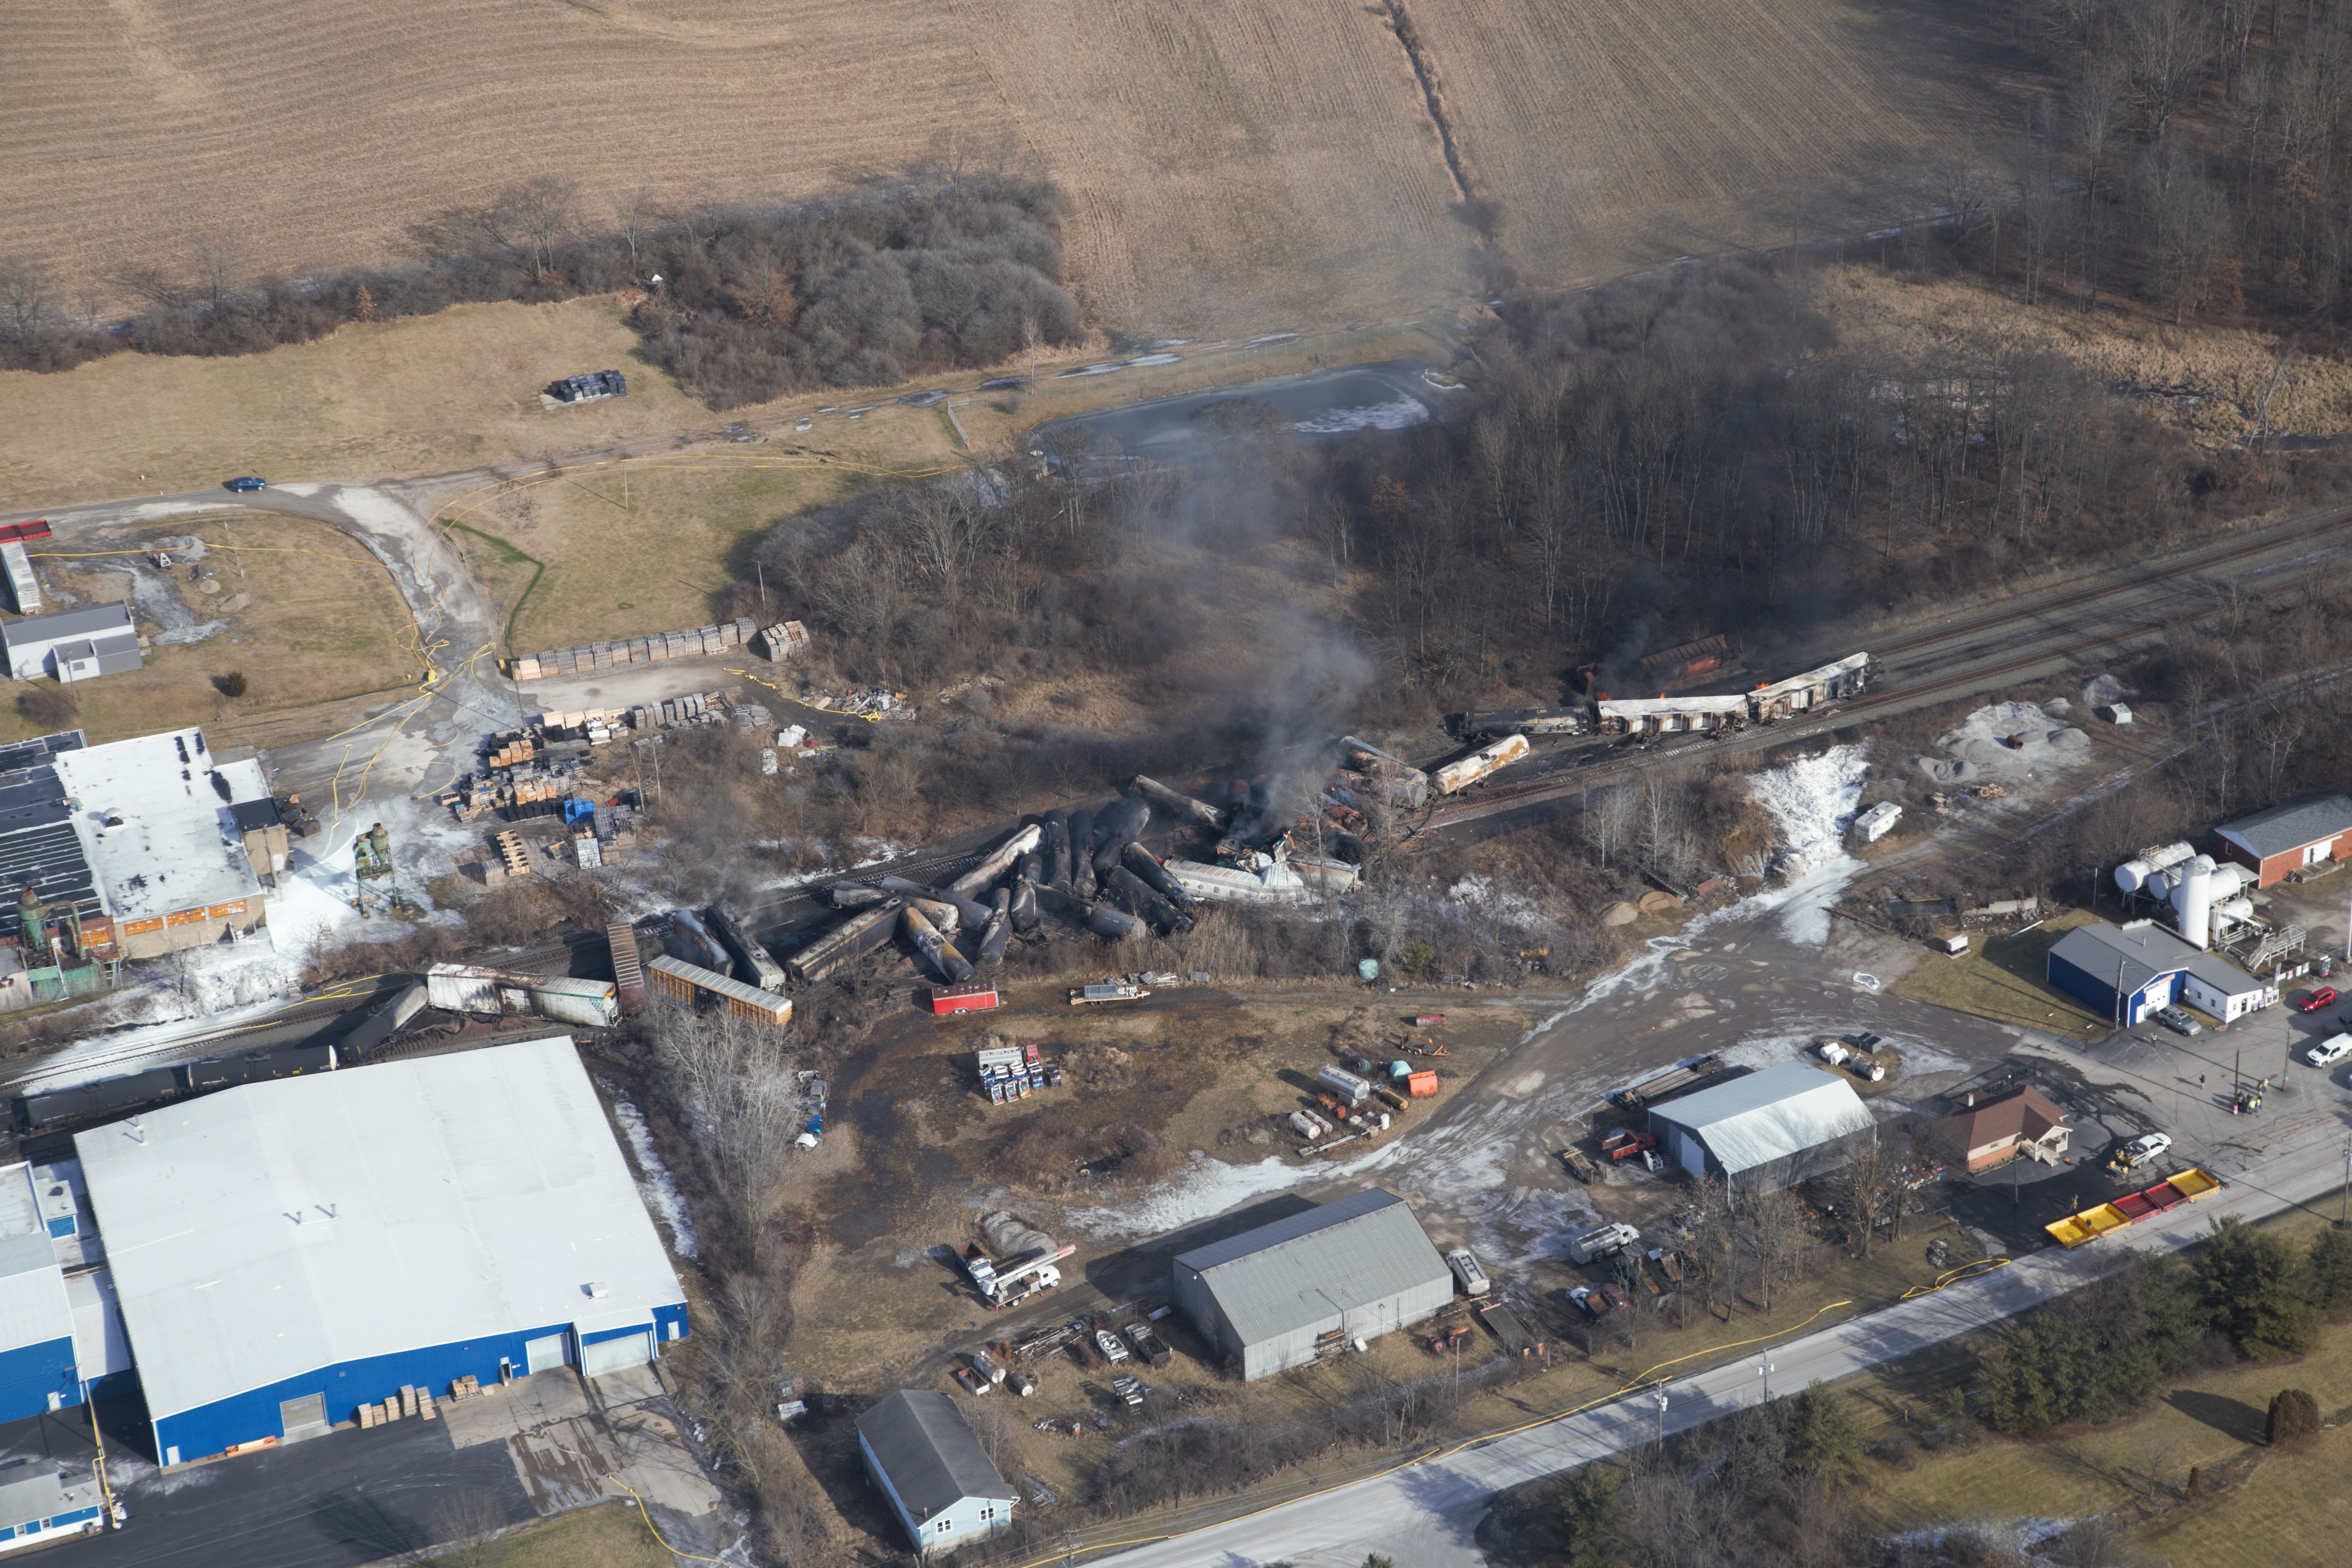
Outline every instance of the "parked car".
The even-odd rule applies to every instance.
[[[2323,986],[2306,993],[2295,999],[2294,1005],[2301,1012],[2311,1013],[2334,1004],[2339,1000],[2339,993],[2334,987]]]
[[[2174,1005],[2162,1008],[2156,1015],[2157,1019],[2163,1026],[2185,1037],[2192,1037],[2201,1033],[2201,1027],[2186,1009]]]
[[[2305,1053],[2306,1061],[2313,1067],[2327,1067],[2352,1055],[2352,1035],[2338,1034],[2311,1047]]]
[[[264,490],[267,487],[267,481],[259,477],[244,476],[231,479],[224,482],[225,489],[234,492],[247,492]]]

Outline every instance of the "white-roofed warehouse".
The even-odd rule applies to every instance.
[[[1727,1176],[1735,1189],[1748,1191],[1788,1187],[1846,1163],[1855,1144],[1872,1135],[1875,1121],[1847,1079],[1801,1063],[1790,1061],[1649,1108],[1648,1126],[1670,1159],[1695,1176]]]
[[[439,1394],[469,1373],[486,1384],[571,1362],[593,1375],[645,1361],[687,1331],[684,1295],[570,1037],[559,1037],[245,1085],[79,1134],[77,1144],[163,1462],[174,1465],[265,1440],[313,1436],[411,1384]]]
[[[1179,1256],[1173,1260],[1173,1289],[1179,1305],[1197,1330],[1252,1380],[1317,1360],[1323,1345],[1383,1334],[1426,1318],[1451,1301],[1454,1277],[1402,1198],[1373,1187]]]

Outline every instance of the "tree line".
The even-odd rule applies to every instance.
[[[644,294],[630,318],[648,359],[715,409],[821,387],[888,384],[930,370],[1000,362],[1026,348],[1075,341],[1080,312],[1060,280],[1059,190],[1046,178],[1001,162],[929,162],[826,199],[781,206],[706,201],[665,206],[639,188],[591,196],[570,180],[542,175],[508,186],[487,202],[442,208],[408,228],[410,264],[306,279],[247,275],[231,241],[199,241],[178,268],[143,266],[72,284],[32,258],[0,256],[0,368],[56,371],[119,351],[180,355],[240,355],[327,336],[346,322],[430,315],[458,302],[543,301],[634,289]],[[128,297],[139,307],[126,322],[110,321],[111,302]]]
[[[2302,1248],[2273,1231],[2252,1228],[2230,1216],[2217,1221],[2195,1260],[2134,1253],[2096,1282],[2035,1312],[1987,1360],[1987,1383],[1992,1420],[2001,1428],[2031,1436],[2075,1422],[2104,1423],[2126,1415],[2193,1364],[2221,1365],[2241,1358],[2265,1361],[2307,1352],[2317,1342],[2323,1319],[2352,1310],[2352,1235],[2326,1227]]]

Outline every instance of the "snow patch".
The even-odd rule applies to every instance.
[[[652,1141],[645,1117],[639,1108],[610,1084],[600,1080],[600,1086],[612,1095],[614,1117],[643,1174],[637,1185],[644,1200],[667,1226],[672,1237],[673,1251],[688,1259],[698,1258],[698,1239],[683,1199]]]

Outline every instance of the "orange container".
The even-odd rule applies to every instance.
[[[1439,1093],[1438,1079],[1435,1070],[1423,1070],[1411,1073],[1406,1080],[1409,1093],[1412,1098],[1433,1097]]]

